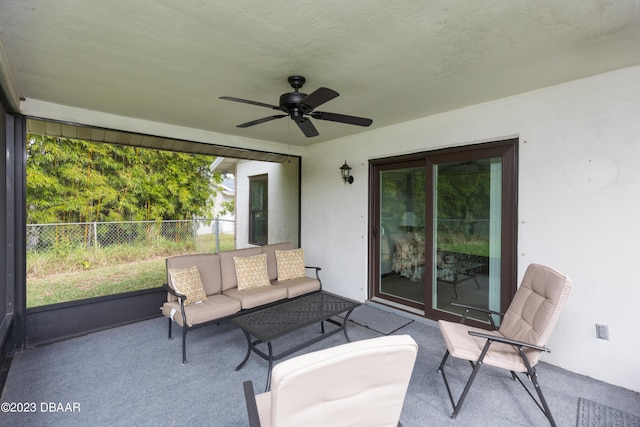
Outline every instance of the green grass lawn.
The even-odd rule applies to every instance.
[[[161,286],[166,281],[165,258],[157,258],[148,260],[118,264],[110,267],[104,267],[81,271],[54,274],[42,277],[27,279],[27,306],[32,307],[82,299],[115,294]]]
[[[157,250],[152,251],[141,248],[137,255],[130,247],[125,251],[113,251],[111,259],[101,257],[85,258],[91,261],[80,261],[74,258],[70,261],[48,255],[36,260],[37,254],[28,260],[27,289],[27,307],[33,307],[139,290],[159,287],[166,282],[165,258],[169,256],[185,253],[184,249],[175,249],[175,253],[167,253],[166,249],[159,255]],[[187,252],[211,253],[215,251],[215,235],[198,236],[195,249]],[[235,248],[234,235],[220,235],[220,251],[231,250]]]

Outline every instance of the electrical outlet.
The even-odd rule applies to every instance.
[[[609,332],[608,325],[598,324],[596,324],[596,335],[598,339],[609,340]]]

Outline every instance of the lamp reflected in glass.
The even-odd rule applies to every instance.
[[[412,231],[417,225],[416,217],[414,213],[412,212],[404,212],[400,220],[399,225],[399,226],[404,227],[406,232]]]

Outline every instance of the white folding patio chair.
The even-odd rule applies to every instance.
[[[572,280],[548,267],[532,263],[527,269],[522,282],[505,314],[458,304],[453,304],[465,308],[465,313],[460,323],[441,321],[437,322],[446,344],[447,350],[439,366],[454,410],[450,418],[456,418],[475,378],[483,364],[509,370],[513,378],[521,384],[545,415],[553,427],[555,423],[539,384],[535,367],[543,353],[551,351],[545,347],[571,289]],[[444,370],[445,364],[449,356],[470,361],[472,372],[460,397],[456,403]],[[472,310],[487,313],[489,322],[494,328],[490,331],[465,325],[468,314]],[[533,384],[539,399],[539,402],[517,374],[524,372]],[[498,330],[493,319],[494,315],[502,316],[502,321]]]

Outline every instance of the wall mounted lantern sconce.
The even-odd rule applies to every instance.
[[[345,183],[353,184],[354,180],[353,176],[350,173],[352,168],[347,164],[345,159],[345,163],[340,168],[342,177]]]

